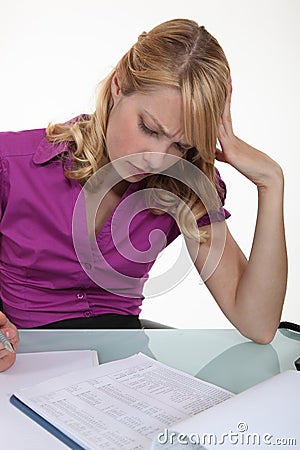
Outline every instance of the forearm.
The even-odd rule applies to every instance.
[[[230,105],[232,86],[229,78],[229,89],[224,111],[219,124],[218,137],[221,147],[216,153],[217,160],[228,163],[257,186],[258,192],[258,214],[251,252],[248,263],[239,253],[231,238],[228,239],[229,244],[225,244],[225,250],[228,256],[222,257],[221,266],[218,272],[222,280],[213,282],[207,283],[223,311],[231,321],[244,335],[257,342],[264,343],[271,341],[278,326],[280,320],[286,288],[287,272],[287,260],[283,216],[283,176],[282,171],[278,164],[267,155],[251,146],[237,137],[233,132],[230,110]],[[225,285],[225,277],[230,272],[231,278]],[[233,256],[233,267],[227,268],[230,263],[230,256]],[[210,278],[216,279],[216,275]]]
[[[238,284],[236,294],[236,312],[239,318],[239,328],[244,334],[252,339],[263,342],[267,342],[271,340],[278,326],[280,319],[286,290],[287,272],[287,260],[283,214],[283,178],[280,170],[274,182],[267,187],[258,187],[258,213],[252,248],[247,266]]]

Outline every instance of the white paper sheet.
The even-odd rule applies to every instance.
[[[140,354],[125,359],[65,375],[34,386],[29,389],[17,392],[17,397],[86,449],[125,450],[142,450],[149,449],[153,438],[164,427],[177,422],[225,400],[233,395],[229,392],[164,365],[146,356]]]
[[[66,449],[66,446],[10,404],[9,399],[13,392],[23,387],[30,386],[52,377],[61,375],[67,372],[93,366],[98,364],[97,352],[89,350],[80,350],[78,351],[66,351],[18,354],[16,362],[11,368],[4,372],[0,373],[0,409],[1,447],[11,450],[52,450]]]
[[[264,449],[271,449],[281,448],[292,450],[300,449],[300,414],[299,410],[300,400],[300,372],[294,371],[286,371],[258,384],[211,409],[202,412],[198,417],[194,416],[172,427],[172,430],[182,433],[180,440],[186,442],[180,447],[187,450],[198,448],[195,443],[199,443],[210,449],[223,448],[227,450]],[[164,436],[161,436],[161,449],[172,450],[176,448],[177,437],[172,439],[172,445],[170,445],[170,433],[167,439],[167,433],[164,429]],[[158,445],[152,448],[159,448]]]

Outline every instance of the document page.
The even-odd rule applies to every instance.
[[[178,435],[172,436],[166,428],[153,449],[160,448],[166,450],[175,450],[181,441],[181,447],[187,450],[192,449],[198,449],[197,445],[203,445],[207,449],[223,448],[227,450],[242,450],[254,448],[258,449],[283,448],[287,450],[295,450],[300,448],[300,422],[299,415],[300,393],[300,372],[288,370],[270,378],[246,390],[212,409],[204,411],[199,417],[194,416],[173,426],[172,431],[176,430]]]
[[[152,440],[162,429],[234,396],[227,391],[197,379],[192,376],[171,368],[144,355],[140,354],[128,358],[72,373],[56,378],[21,391],[15,394],[19,399],[86,449],[127,450],[142,450],[150,448]]]

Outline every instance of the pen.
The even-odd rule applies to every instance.
[[[7,350],[13,353],[14,351],[13,347],[8,338],[4,335],[2,331],[0,329],[0,341]]]

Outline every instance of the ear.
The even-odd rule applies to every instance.
[[[122,95],[121,86],[120,88],[119,80],[117,74],[115,74],[112,79],[111,84],[111,92],[114,103],[115,104],[116,104]]]

